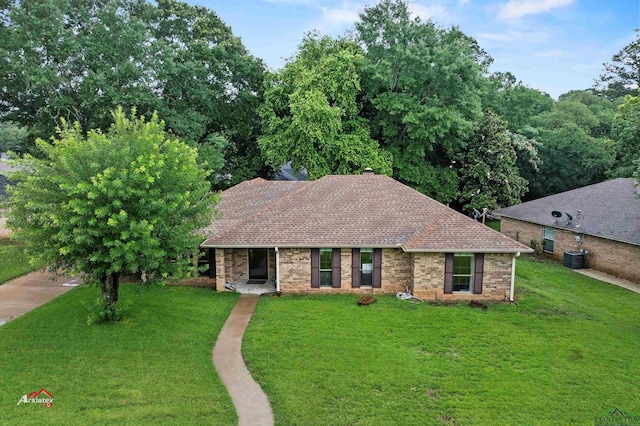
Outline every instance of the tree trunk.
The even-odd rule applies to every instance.
[[[103,275],[101,278],[101,287],[103,300],[107,309],[111,309],[117,304],[118,300],[119,283],[120,273],[113,273],[109,275]]]

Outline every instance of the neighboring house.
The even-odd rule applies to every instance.
[[[498,210],[493,213],[501,217],[501,232],[510,237],[529,245],[538,245],[543,251],[562,259],[564,252],[585,251],[585,262],[587,267],[615,275],[636,282],[640,282],[640,193],[633,179],[619,178],[557,194]]]
[[[287,293],[303,293],[320,294],[341,292],[394,294],[409,288],[415,296],[431,300],[512,300],[515,259],[520,252],[533,252],[529,248],[459,213],[386,176],[369,173],[361,175],[342,176],[336,175],[326,176],[315,181],[267,181],[259,178],[244,182],[223,192],[217,209],[221,214],[207,230],[210,236],[201,246],[205,251],[203,261],[216,266],[207,272],[218,290],[223,290],[225,281],[256,280],[274,280],[278,290]]]

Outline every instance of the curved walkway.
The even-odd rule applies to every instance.
[[[229,392],[237,412],[240,426],[270,426],[274,424],[274,419],[270,404],[267,397],[258,384],[254,381],[246,367],[241,352],[242,338],[259,299],[258,295],[242,294],[238,300],[220,333],[213,349],[213,362],[218,373]]]

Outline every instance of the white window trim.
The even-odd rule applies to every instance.
[[[454,253],[454,262],[452,274],[452,280],[455,281],[455,277],[469,277],[469,290],[454,290],[452,289],[452,293],[457,294],[468,294],[473,292],[475,271],[475,253]],[[455,274],[455,256],[460,257],[469,257],[471,263],[470,274]],[[456,284],[452,282],[452,287]]]
[[[319,251],[319,267],[320,279],[319,286],[322,287],[332,287],[333,285],[333,249],[324,248],[320,248]],[[322,266],[322,255],[323,251],[327,251],[330,253],[331,259],[331,268],[327,269],[323,269]],[[331,281],[329,285],[323,285],[322,282],[322,272],[330,272],[332,273],[331,277]]]

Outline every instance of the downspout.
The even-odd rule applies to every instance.
[[[510,302],[514,302],[514,290],[515,274],[516,262],[516,258],[520,256],[520,252],[517,252],[514,257],[513,255],[512,262],[511,278],[510,289]]]
[[[279,267],[279,251],[278,247],[275,247],[275,252],[276,280],[276,291],[279,292],[280,290],[280,283],[279,276],[280,278]]]

